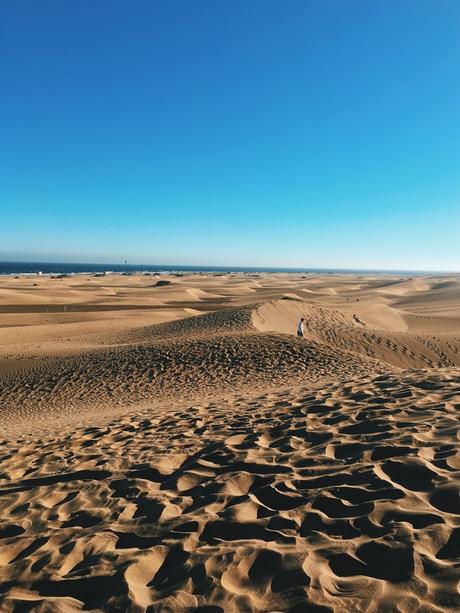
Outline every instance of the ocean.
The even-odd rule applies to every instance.
[[[306,274],[310,273],[325,274],[382,274],[411,275],[442,274],[438,271],[383,270],[363,269],[313,268],[254,267],[228,266],[201,266],[154,264],[137,264],[81,263],[29,262],[6,262],[0,262],[0,275],[35,275],[39,274],[50,275],[90,274],[105,273],[120,273],[131,274],[138,273],[142,274],[151,273],[263,273],[289,273]]]

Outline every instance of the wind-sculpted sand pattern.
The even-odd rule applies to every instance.
[[[160,401],[166,398],[203,398],[238,390],[265,389],[269,386],[285,385],[291,381],[317,382],[318,380],[348,377],[356,373],[385,370],[382,364],[360,356],[340,351],[312,341],[308,343],[285,335],[248,333],[222,334],[206,338],[168,339],[150,343],[117,347],[80,355],[42,360],[36,364],[29,362],[23,367],[5,375],[0,390],[3,426],[8,432],[17,432],[19,428],[32,429],[55,428],[58,421],[81,420],[83,414],[90,419],[94,412],[104,411],[108,414],[147,402]]]
[[[346,612],[375,611],[417,613],[456,611],[460,606],[458,591],[460,542],[458,411],[460,407],[460,376],[457,368],[439,371],[415,370],[356,378],[315,387],[296,387],[262,395],[234,396],[214,402],[159,410],[154,407],[115,418],[101,425],[48,435],[5,438],[0,459],[0,610],[5,611],[199,611],[211,613],[239,611]]]

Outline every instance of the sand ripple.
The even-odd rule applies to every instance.
[[[229,611],[455,611],[460,605],[457,588],[460,533],[458,420],[460,377],[454,369],[437,373],[416,370],[345,381],[314,388],[297,387],[271,394],[239,396],[155,414],[155,409],[125,415],[98,427],[81,428],[62,436],[24,437],[4,442],[1,464],[0,507],[1,604],[4,611],[25,610],[32,605],[38,610]]]

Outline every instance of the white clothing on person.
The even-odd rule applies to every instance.
[[[299,335],[303,336],[304,330],[304,322],[300,320],[298,324],[297,333]]]

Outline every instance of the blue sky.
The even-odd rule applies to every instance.
[[[1,139],[0,144],[0,259],[33,259],[53,261],[93,261],[275,266],[460,270],[460,29],[460,3],[456,0],[315,1],[129,0],[3,0],[0,4]]]

